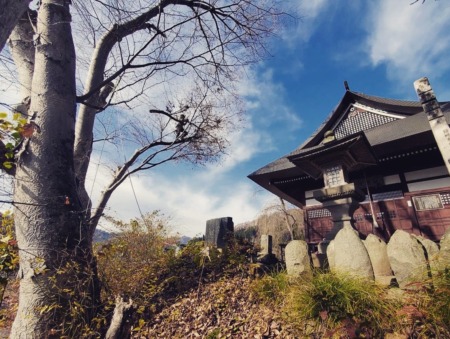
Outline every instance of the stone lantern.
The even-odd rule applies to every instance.
[[[292,154],[287,158],[311,176],[318,179],[323,176],[324,187],[313,192],[314,198],[322,203],[324,208],[327,208],[331,212],[333,223],[333,228],[326,236],[325,241],[328,242],[334,238],[337,232],[346,225],[352,226],[353,218],[353,213],[359,206],[359,202],[363,201],[365,197],[364,192],[353,183],[349,182],[349,174],[353,171],[361,170],[368,166],[376,164],[376,159],[366,138],[363,133],[340,139],[335,139],[333,135],[327,132],[321,145],[303,152],[299,152]]]

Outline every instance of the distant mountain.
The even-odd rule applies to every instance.
[[[104,242],[110,239],[116,235],[115,233],[111,232],[104,231],[97,228],[95,231],[93,239],[94,243],[100,242]]]
[[[186,236],[181,236],[179,242],[179,244],[184,245],[185,245],[193,238]]]

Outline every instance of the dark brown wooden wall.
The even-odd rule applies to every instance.
[[[450,226],[450,199],[442,198],[450,195],[450,187],[444,190],[440,189],[423,191],[410,193],[404,193],[404,198],[381,201],[376,201],[372,203],[373,210],[379,227],[374,227],[371,207],[369,203],[363,203],[353,214],[354,222],[354,226],[360,233],[363,238],[372,232],[387,242],[394,232],[399,229],[404,230],[410,233],[417,234],[434,241],[439,241],[445,232]],[[333,225],[332,220],[326,210],[319,206],[314,206],[306,208],[307,216],[306,225],[307,229],[306,236],[308,243],[319,243],[331,229]],[[426,195],[440,193],[443,206],[444,208],[421,211],[417,211],[412,201],[412,197]]]

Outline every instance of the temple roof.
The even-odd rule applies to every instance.
[[[321,151],[337,143],[342,144],[342,142],[332,142],[328,144],[325,138],[330,135],[337,140],[345,140],[362,133],[376,159],[380,159],[392,152],[400,152],[412,147],[418,147],[422,144],[433,143],[434,141],[426,115],[423,111],[422,106],[419,101],[407,101],[373,96],[347,90],[338,104],[316,131],[296,149],[284,156],[270,163],[250,174],[249,178],[278,196],[281,191],[273,185],[273,181],[296,180],[295,178],[307,175],[303,170],[295,165],[292,161],[295,157],[304,154],[314,154],[315,150]],[[441,102],[441,108],[448,121],[450,121],[450,102]],[[295,204],[292,199],[286,199]]]
[[[348,90],[335,108],[318,128],[304,143],[300,145],[298,149],[310,147],[318,143],[317,138],[322,138],[324,132],[330,129],[336,121],[340,119],[350,105],[356,103],[362,104],[380,111],[385,111],[383,112],[394,114],[400,117],[405,117],[413,115],[423,111],[421,104],[417,101],[404,101],[396,99],[391,99],[368,95],[362,93],[350,91]]]

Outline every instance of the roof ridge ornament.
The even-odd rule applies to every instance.
[[[344,84],[344,86],[346,91],[350,91],[350,89],[347,81],[345,79]]]

